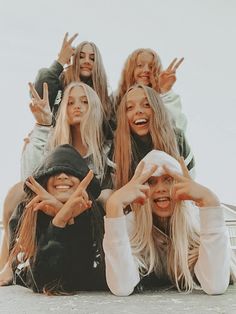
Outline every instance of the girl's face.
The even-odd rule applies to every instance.
[[[55,198],[63,203],[65,203],[77,188],[80,182],[78,178],[71,175],[67,175],[66,173],[60,173],[60,174],[53,176],[50,177],[47,183],[47,188],[46,188],[48,192],[49,193],[55,197]]]
[[[67,111],[68,121],[69,125],[73,125],[80,124],[83,118],[87,112],[88,110],[88,100],[83,87],[79,86],[76,86],[71,89],[68,100]]]
[[[80,74],[85,77],[89,77],[92,75],[92,71],[94,63],[95,56],[93,48],[90,44],[85,44],[82,48],[80,54],[79,64],[80,68]]]
[[[134,75],[135,83],[138,84],[149,85],[151,77],[153,60],[153,55],[148,52],[143,52],[139,54],[136,61],[136,66],[134,70]]]
[[[152,108],[151,108],[146,95],[143,89],[141,88],[135,88],[130,91],[129,91],[127,95],[126,106],[126,114],[131,131],[141,137],[146,136],[150,131],[149,125],[150,125],[151,118],[153,114],[153,112]]]
[[[150,187],[150,197],[149,197],[153,214],[158,216],[162,218],[166,218],[172,216],[175,204],[175,203],[171,196],[171,189],[173,185],[173,179],[170,175],[165,174],[159,177],[154,177],[154,176],[149,178],[148,183]]]

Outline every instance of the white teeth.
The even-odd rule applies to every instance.
[[[71,187],[68,185],[59,185],[54,187],[57,189],[68,189]]]
[[[139,119],[134,122],[136,124],[145,123],[148,121],[145,119]]]
[[[168,197],[162,197],[155,199],[155,203],[156,202],[169,201],[171,199]]]

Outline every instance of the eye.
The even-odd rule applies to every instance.
[[[133,105],[129,105],[126,107],[126,111],[130,111],[135,107]]]
[[[82,100],[83,105],[84,104],[88,104],[88,101],[86,100]]]
[[[153,186],[156,185],[157,181],[157,178],[155,177],[150,177],[147,182],[149,185],[149,186]]]
[[[90,60],[94,61],[95,59],[94,55],[91,55],[90,58]]]
[[[150,108],[150,104],[147,102],[145,102],[144,105],[145,108]]]
[[[85,57],[84,53],[80,53],[80,59],[86,58]]]
[[[169,176],[165,176],[164,178],[164,182],[168,184],[172,184],[174,180],[173,177]]]
[[[74,101],[70,100],[69,102],[68,100],[68,105],[70,106],[74,104]]]

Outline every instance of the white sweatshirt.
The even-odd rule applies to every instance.
[[[220,206],[218,207],[207,207],[199,209],[200,215],[200,225],[201,229],[200,236],[200,241],[199,256],[194,269],[195,274],[203,290],[208,294],[220,294],[224,293],[228,286],[230,277],[230,267],[231,251],[229,237],[224,218],[224,208]],[[132,293],[135,287],[141,279],[139,273],[138,265],[132,253],[129,238],[135,225],[135,221],[133,211],[126,216],[116,218],[104,218],[105,224],[105,233],[103,242],[103,246],[105,254],[106,272],[107,283],[112,293],[119,296],[126,296]]]

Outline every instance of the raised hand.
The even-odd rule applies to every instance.
[[[40,97],[37,92],[32,83],[28,83],[31,95],[31,102],[29,106],[31,111],[34,116],[37,123],[42,125],[46,125],[50,126],[52,122],[52,115],[49,104],[48,93],[48,88],[47,83],[43,83],[43,98],[40,98]]]
[[[60,227],[64,227],[68,222],[82,213],[86,210],[91,207],[92,203],[93,202],[89,200],[86,190],[94,175],[93,174],[92,170],[90,170],[86,176],[80,183],[76,190],[70,197],[68,200],[54,218],[52,223],[56,226]]]
[[[130,181],[125,185],[121,188],[113,193],[107,201],[106,208],[106,216],[111,218],[114,217],[118,217],[123,215],[123,209],[132,203],[138,203],[143,205],[148,197],[150,192],[149,186],[144,183],[149,179],[149,178],[156,170],[158,166],[153,166],[150,170],[143,172],[144,168],[144,162],[140,162],[136,169],[134,175]]]
[[[31,207],[35,211],[41,210],[42,211],[48,215],[54,217],[61,208],[62,208],[63,204],[45,190],[35,179],[31,176],[27,182],[26,180],[26,185],[37,195],[27,204],[26,209],[27,209]]]
[[[68,32],[67,32],[64,37],[60,52],[59,52],[57,61],[63,66],[66,64],[70,64],[71,58],[74,54],[75,50],[72,46],[72,43],[74,40],[78,35],[78,33],[74,34],[71,38],[68,38]]]
[[[179,61],[176,57],[170,64],[167,69],[161,72],[158,77],[159,86],[161,93],[163,93],[167,92],[171,89],[174,84],[176,80],[176,71],[177,69],[183,61],[185,59],[183,58],[182,57]]]
[[[180,175],[171,171],[165,165],[164,167],[167,174],[174,178],[176,182],[173,187],[172,192],[172,197],[176,200],[191,200],[195,202],[197,206],[201,207],[214,206],[218,206],[220,203],[218,197],[210,190],[204,186],[192,180],[190,176],[187,168],[182,157],[181,157],[180,162],[183,173],[183,175]]]

